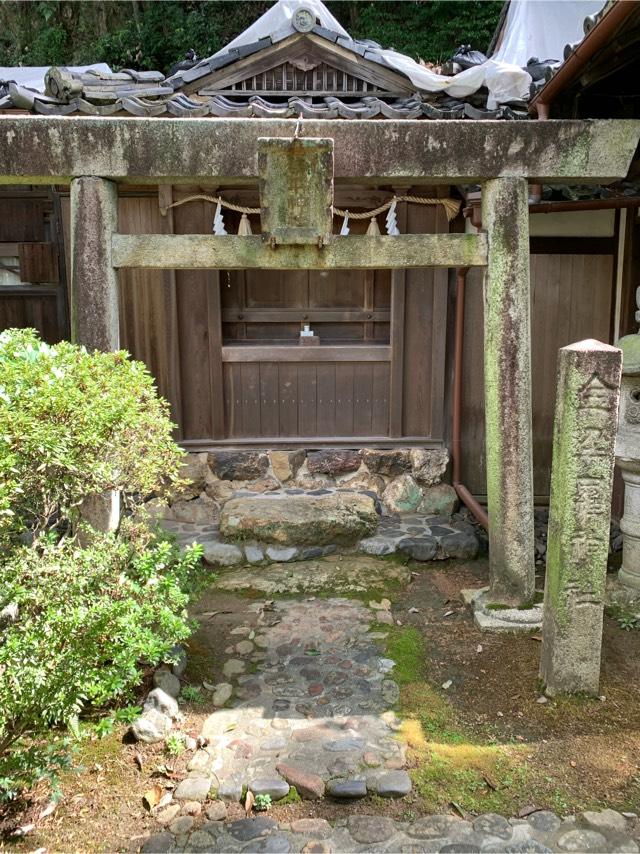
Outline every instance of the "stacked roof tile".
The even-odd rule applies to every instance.
[[[290,26],[254,42],[233,47],[181,70],[168,77],[156,71],[143,72],[127,69],[112,74],[92,72],[75,73],[62,68],[53,68],[47,73],[45,94],[10,81],[0,82],[0,110],[24,110],[44,115],[65,115],[168,117],[248,117],[354,119],[527,119],[526,103],[521,101],[501,105],[496,109],[487,109],[487,90],[483,88],[466,98],[456,98],[444,93],[417,91],[402,97],[385,93],[382,87],[364,87],[364,91],[331,94],[310,92],[250,94],[235,88],[209,95],[197,93],[198,83],[213,73],[269,48],[296,34],[294,27]],[[385,63],[375,42],[351,39],[316,24],[310,33],[351,53],[356,64],[363,58],[403,75]],[[407,78],[407,91],[413,88]]]

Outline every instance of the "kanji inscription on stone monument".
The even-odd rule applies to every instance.
[[[609,536],[615,441],[621,369],[621,350],[593,340],[588,340],[560,349],[559,354],[544,609],[540,675],[549,694],[582,692],[598,694],[601,650],[603,609]]]

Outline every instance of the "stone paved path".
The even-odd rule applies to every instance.
[[[384,656],[384,636],[394,624],[389,601],[384,598],[385,585],[407,583],[411,571],[398,564],[362,555],[264,567],[240,567],[221,572],[215,585],[223,597],[218,604],[215,595],[202,600],[200,616],[230,614],[226,629],[220,633],[221,656],[215,658],[224,676],[203,684],[213,711],[203,722],[198,748],[189,760],[188,775],[153,813],[159,828],[141,847],[144,852],[343,852],[549,852],[639,852],[633,837],[638,820],[609,810],[561,818],[545,810],[520,819],[486,815],[465,821],[454,815],[434,815],[402,820],[376,815],[376,801],[361,802],[355,811],[354,800],[368,796],[401,797],[410,791],[411,782],[405,767],[405,746],[395,711],[399,690],[394,678],[394,662]],[[280,824],[267,812],[238,820],[239,803],[247,791],[270,796],[274,803],[292,798],[294,794],[310,801],[324,798],[341,805],[338,819],[304,818]],[[206,611],[237,600],[228,593],[250,588],[260,599],[245,599],[239,611]],[[328,589],[343,594],[313,597]],[[269,596],[288,593],[292,597],[273,600]]]
[[[382,514],[376,533],[370,537],[363,539],[354,548],[340,548],[335,545],[302,547],[269,545],[254,542],[228,543],[221,540],[218,522],[199,524],[164,520],[163,525],[183,546],[195,541],[203,544],[205,560],[213,565],[232,566],[246,563],[254,565],[276,562],[293,562],[311,560],[330,554],[358,552],[376,556],[402,553],[418,561],[452,559],[474,559],[479,551],[478,530],[461,513],[450,516],[427,516],[413,513],[398,515]],[[276,492],[261,496],[262,500],[276,499],[282,496]],[[238,497],[246,496],[246,492],[237,492]],[[304,490],[285,490],[297,494]],[[316,490],[316,492],[329,492],[329,490]]]
[[[212,699],[214,706],[229,704],[208,716],[201,733],[207,743],[190,762],[191,777],[178,787],[176,798],[191,799],[197,778],[208,781],[203,790],[216,789],[221,799],[239,801],[245,787],[257,794],[267,794],[275,801],[287,796],[291,784],[302,797],[317,798],[325,794],[345,799],[363,797],[373,792],[385,797],[402,796],[411,790],[410,778],[404,769],[405,746],[399,734],[400,723],[392,709],[399,699],[399,688],[390,675],[395,662],[381,656],[378,641],[384,636],[374,628],[393,622],[385,599],[372,609],[357,601],[339,598],[253,602],[248,606],[246,623],[232,630],[235,641],[227,647],[223,671],[226,681],[216,684]]]
[[[402,854],[418,854],[422,852],[499,852],[506,854],[558,852],[638,852],[638,846],[628,835],[631,822],[620,814],[609,809],[598,813],[588,812],[563,820],[549,811],[535,812],[526,819],[508,819],[492,814],[483,815],[470,822],[448,815],[430,815],[408,823],[374,815],[353,815],[331,824],[323,819],[301,819],[288,824],[279,824],[265,815],[228,822],[206,818],[200,825],[190,816],[175,819],[167,830],[151,837],[141,849],[145,852],[177,851],[184,852],[303,852],[307,854],[338,852],[398,852]],[[221,812],[208,809],[207,813],[217,819]]]

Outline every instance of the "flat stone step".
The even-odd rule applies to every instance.
[[[361,493],[319,491],[300,495],[282,494],[269,494],[235,497],[226,502],[220,514],[220,534],[223,539],[232,542],[253,541],[281,546],[298,546],[353,545],[363,538],[371,536],[377,529],[379,520],[375,499],[369,495]]]

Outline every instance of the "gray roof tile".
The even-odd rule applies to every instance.
[[[313,28],[311,32],[331,42],[335,43],[340,37],[339,33],[337,33],[324,27],[316,25]]]

